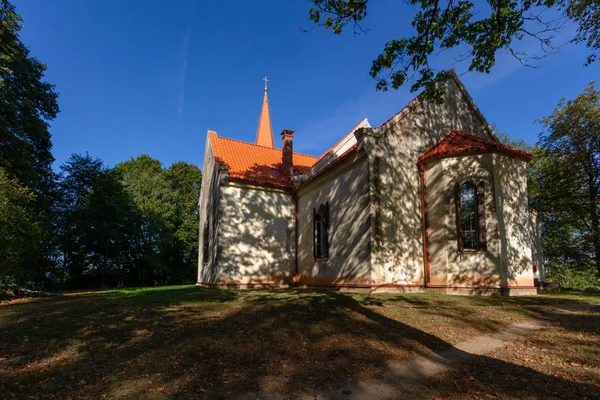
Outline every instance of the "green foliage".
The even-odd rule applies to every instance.
[[[519,139],[512,139],[509,134],[505,132],[501,132],[498,128],[496,124],[491,124],[494,134],[499,142],[508,146],[514,147],[522,150],[531,152],[535,147],[527,143],[523,139],[517,138]]]
[[[136,210],[125,191],[119,177],[114,170],[106,168],[100,160],[89,156],[73,155],[61,168],[62,172],[59,184],[61,197],[57,210],[60,217],[57,231],[60,235],[59,245],[61,252],[62,269],[59,277],[63,284],[67,283],[72,287],[115,285],[121,284],[126,281],[131,258],[131,250],[135,239],[132,221],[136,220]]]
[[[168,170],[163,168],[160,162],[147,155],[143,155],[117,165],[115,169],[121,178],[126,190],[137,210],[137,216],[135,229],[137,233],[136,246],[133,257],[139,285],[190,282],[193,278],[197,260],[198,232],[198,217],[197,206],[202,176],[197,166],[181,162],[173,164]]]
[[[584,264],[564,264],[556,263],[551,265],[551,266],[546,273],[545,277],[547,281],[560,283],[561,287],[576,289],[585,289],[594,286],[598,286],[599,282],[594,264],[590,263]]]
[[[43,80],[46,66],[38,60],[30,55],[29,49],[19,39],[22,17],[16,13],[14,6],[6,0],[0,0],[0,166],[10,178],[16,179],[35,194],[35,200],[29,207],[32,216],[39,228],[35,243],[24,264],[29,275],[23,279],[41,281],[47,277],[54,264],[55,252],[52,206],[55,200],[54,182],[55,176],[50,168],[53,161],[48,123],[55,118],[59,110],[54,86]]]
[[[549,269],[572,269],[575,276],[593,265],[600,274],[600,92],[596,90],[593,81],[581,95],[572,100],[562,99],[556,110],[549,116],[541,119],[544,129],[535,152],[536,157],[531,167],[534,184],[530,192],[532,205],[543,213],[545,221],[544,226],[544,246]]]
[[[169,279],[169,272],[166,264],[168,249],[173,240],[173,220],[175,213],[174,194],[170,189],[166,171],[162,167],[160,161],[153,159],[147,155],[143,155],[119,164],[114,168],[121,177],[126,190],[137,210],[138,217],[134,223],[137,234],[134,262],[136,266],[139,284],[144,285],[150,282],[157,284],[165,284]]]
[[[377,90],[396,89],[411,81],[411,92],[424,88],[428,97],[438,100],[442,90],[435,83],[446,79],[445,73],[435,69],[431,64],[433,58],[441,52],[459,49],[458,61],[468,61],[468,71],[489,73],[496,62],[498,51],[507,51],[523,64],[557,50],[551,34],[560,29],[568,19],[572,21],[579,27],[572,42],[584,42],[591,51],[588,64],[593,62],[600,45],[600,36],[598,29],[600,22],[600,8],[597,0],[504,0],[479,3],[469,0],[452,1],[426,0],[406,0],[407,5],[418,7],[411,24],[415,31],[413,36],[389,40],[380,55],[373,61],[370,75],[377,80]],[[309,12],[309,19],[317,26],[323,26],[339,35],[348,24],[354,27],[354,34],[363,32],[362,24],[367,15],[368,0],[311,0],[314,5]],[[527,40],[539,41],[542,54],[527,54],[518,50],[518,43]],[[554,19],[543,12],[553,9],[562,16]]]
[[[27,267],[26,262],[29,258],[29,254],[37,249],[36,240],[38,233],[38,228],[30,211],[35,198],[29,189],[21,185],[15,180],[9,178],[4,170],[0,167],[0,285],[12,282],[22,283],[27,277]]]
[[[4,77],[12,73],[10,65],[18,56],[19,49],[18,48],[18,32],[21,28],[22,17],[15,12],[14,6],[10,4],[7,0],[2,0],[0,3],[0,89],[4,82]]]
[[[199,236],[199,225],[198,202],[200,194],[202,175],[200,170],[197,166],[183,162],[176,162],[166,171],[171,190],[174,196],[174,204],[175,208],[173,222],[175,240],[172,247],[172,259],[173,277],[176,281],[183,282],[187,281],[183,277],[193,276],[197,266]]]
[[[577,35],[573,38],[572,42],[576,43],[585,42],[587,47],[593,50],[592,54],[588,57],[587,62],[588,65],[594,62],[596,58],[598,49],[600,49],[600,3],[596,0],[576,0],[571,1],[564,1],[558,2],[560,8],[564,10],[566,15],[572,20],[578,22],[578,28]]]
[[[1,29],[0,44],[0,116],[0,167],[4,168],[9,175],[13,176],[36,192],[43,191],[51,179],[51,165],[53,158],[50,152],[51,148],[50,135],[48,131],[48,121],[55,118],[59,110],[54,86],[42,80],[47,67],[29,54],[29,49],[20,41],[18,33],[21,28],[21,17],[15,13],[14,7],[6,0],[1,0],[0,5],[0,25]]]
[[[45,65],[30,55],[29,49],[19,40],[22,19],[8,0],[0,1],[0,280],[9,280],[22,284],[27,281],[62,284],[73,288],[112,285],[159,284],[193,281],[197,255],[198,231],[197,203],[201,179],[199,168],[181,161],[164,170],[159,161],[144,155],[120,164],[114,169],[107,168],[100,159],[75,154],[61,166],[60,177],[52,172],[51,136],[48,127],[59,111],[54,86],[44,81]]]
[[[197,166],[181,162],[173,164],[168,170],[163,168],[159,161],[144,155],[119,164],[113,169],[106,168],[100,160],[89,156],[73,155],[61,168],[60,191],[62,197],[58,207],[61,257],[62,268],[59,275],[62,283],[73,288],[98,286],[153,285],[193,281],[197,262],[198,228],[197,204],[201,179],[201,173]]]

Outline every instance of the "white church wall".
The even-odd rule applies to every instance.
[[[294,224],[294,203],[291,194],[286,191],[233,183],[221,186],[219,241],[219,255],[217,283],[237,285],[259,285],[291,283],[294,270],[295,231]]]
[[[298,194],[298,264],[300,284],[315,285],[354,285],[369,284],[371,280],[370,263],[370,235],[369,212],[369,175],[368,162],[363,153],[349,158],[300,190]],[[329,201],[330,216],[329,235],[329,257],[324,260],[315,260],[313,250],[314,233],[313,228],[313,210]]]
[[[365,135],[365,147],[369,148],[372,172],[371,188],[373,203],[372,216],[375,228],[372,247],[373,283],[380,284],[390,283],[399,284],[422,284],[424,280],[424,256],[422,198],[420,177],[417,165],[418,157],[449,134],[451,130],[461,130],[471,134],[490,139],[489,128],[483,118],[470,104],[472,100],[455,80],[449,79],[443,103],[439,104],[417,100],[413,101],[405,110],[385,123],[375,131],[380,138]]]
[[[545,280],[543,267],[544,267],[543,251],[542,246],[542,238],[541,234],[542,228],[542,219],[537,211],[530,210],[529,220],[530,234],[532,238],[532,262],[534,266],[535,264],[537,270],[534,274],[534,278],[537,278],[541,283]]]
[[[529,288],[534,286],[534,279],[532,253],[532,248],[536,238],[532,237],[532,231],[530,227],[530,213],[527,201],[527,185],[526,162],[522,160],[500,155],[494,155],[494,178],[498,213],[500,240],[500,262],[502,285],[506,287],[520,287]]]
[[[493,177],[493,154],[488,154],[446,158],[426,164],[427,205],[430,269],[430,287],[443,286],[464,287],[477,286],[500,287],[499,239]],[[483,251],[458,251],[458,229],[456,215],[455,185],[469,183],[478,185],[484,181],[485,218],[487,249]]]
[[[219,185],[219,169],[215,162],[215,158],[208,137],[207,138],[204,160],[202,186],[199,201],[199,240],[198,263],[198,283],[202,283],[209,284],[214,282],[216,278],[216,269],[218,254],[218,228],[219,224],[218,211],[219,198],[220,194]],[[208,246],[203,245],[206,239],[208,239]],[[205,237],[205,229],[207,229],[208,237]],[[206,249],[209,254],[204,254]]]

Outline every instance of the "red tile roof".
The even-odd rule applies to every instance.
[[[533,157],[532,153],[518,149],[513,147],[507,146],[495,141],[485,139],[459,131],[451,131],[449,135],[419,157],[418,162],[422,163],[446,157],[469,154],[488,153],[496,152],[524,158],[525,160],[530,161]]]
[[[279,149],[267,147],[218,136],[215,131],[208,131],[209,138],[216,162],[229,168],[229,180],[238,181],[284,188],[292,188],[293,186],[289,179],[283,176],[279,170],[282,160],[282,151]],[[318,158],[298,153],[293,153],[293,165],[302,174],[307,173],[315,162]]]

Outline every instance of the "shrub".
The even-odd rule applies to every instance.
[[[556,282],[560,283],[561,287],[576,289],[584,289],[591,286],[599,286],[597,272],[594,264],[590,262],[586,264],[559,264],[551,265],[548,269],[545,276],[546,281]]]

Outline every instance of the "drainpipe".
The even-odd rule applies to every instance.
[[[421,177],[423,200],[422,198],[423,206],[424,230],[424,250],[425,256],[424,263],[425,287],[428,287],[430,283],[430,265],[429,242],[429,234],[428,229],[429,225],[428,220],[427,195],[426,186],[426,174],[424,166],[422,162],[418,162],[418,166]]]
[[[293,284],[294,286],[298,284],[299,278],[298,254],[299,239],[298,236],[298,197],[294,192],[293,196],[294,206],[294,212],[295,216],[294,220],[295,236],[294,262],[294,269]]]

